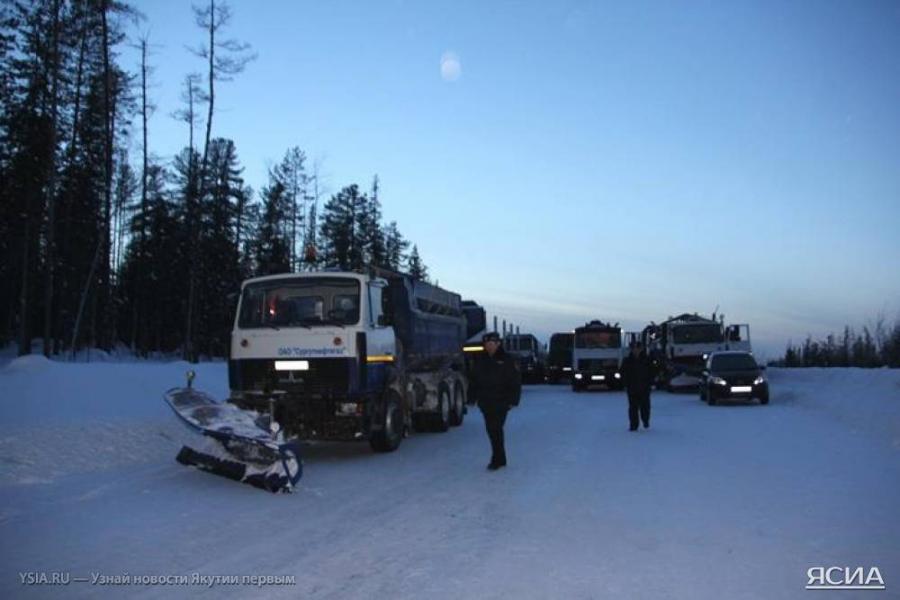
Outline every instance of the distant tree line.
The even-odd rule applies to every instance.
[[[188,359],[226,354],[237,290],[244,277],[329,267],[356,269],[375,264],[425,279],[429,275],[416,247],[403,237],[395,222],[384,223],[377,175],[369,192],[347,185],[321,206],[318,168],[308,169],[306,154],[297,147],[289,149],[257,194],[244,180],[235,141],[213,136],[215,101],[219,83],[236,77],[254,57],[247,44],[221,38],[232,15],[226,4],[213,0],[193,10],[204,44],[192,52],[201,60],[205,74],[188,73],[184,78],[183,105],[173,116],[185,123],[185,148],[168,163],[155,158],[150,150],[149,118],[155,109],[148,91],[152,86],[151,45],[145,35],[132,43],[141,59],[134,73],[122,67],[119,51],[128,40],[124,30],[142,22],[142,16],[120,0],[17,0],[0,4],[0,282],[0,346],[17,340],[20,355],[30,353],[32,339],[43,338],[45,355],[56,354],[87,346],[108,349],[123,343],[139,354],[180,352]],[[133,161],[128,148],[140,147],[140,157]]]
[[[796,345],[789,343],[783,357],[770,363],[774,366],[789,367],[856,367],[873,368],[886,366],[896,368],[900,367],[900,320],[891,327],[886,326],[883,319],[879,319],[872,330],[867,326],[859,334],[847,325],[841,335],[829,334],[823,339],[817,341],[808,336],[802,344]]]

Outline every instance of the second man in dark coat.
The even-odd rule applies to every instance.
[[[628,413],[630,426],[630,431],[636,431],[639,426],[639,416],[645,428],[649,428],[650,422],[650,397],[653,375],[651,362],[639,342],[631,345],[631,353],[624,360],[622,366],[623,377],[627,392],[629,405]]]
[[[504,352],[500,337],[495,331],[483,336],[484,353],[476,363],[470,382],[470,396],[475,398],[484,416],[486,428],[492,446],[492,457],[488,466],[488,470],[496,470],[507,465],[504,441],[504,433],[503,429],[508,411],[512,407],[518,405],[521,391],[521,377],[515,360]]]

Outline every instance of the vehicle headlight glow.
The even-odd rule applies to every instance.
[[[621,374],[617,372],[614,375],[614,376],[616,379],[620,379],[621,378]]]
[[[728,383],[722,378],[713,376],[709,379],[713,384],[725,386]]]
[[[583,377],[581,373],[576,373],[574,377],[579,380]]]
[[[754,385],[759,385],[766,382],[764,376],[760,375],[753,381]]]

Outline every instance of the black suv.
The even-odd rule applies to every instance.
[[[723,351],[711,353],[706,361],[704,370],[701,375],[700,384],[700,399],[711,405],[717,404],[720,399],[729,398],[743,398],[747,399],[756,398],[764,405],[769,403],[769,391],[768,382],[764,373],[766,367],[758,365],[750,352],[736,351]]]

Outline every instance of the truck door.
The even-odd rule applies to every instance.
[[[749,324],[733,324],[726,327],[726,346],[728,350],[751,351],[749,328]]]
[[[389,326],[391,322],[391,315],[386,314],[385,308],[390,309],[389,303],[385,302],[389,295],[389,290],[386,289],[386,283],[380,280],[374,280],[367,285],[368,309],[365,315],[366,329],[368,340],[368,355],[373,356],[379,356],[383,357],[390,356],[395,358],[395,338],[393,328]]]

